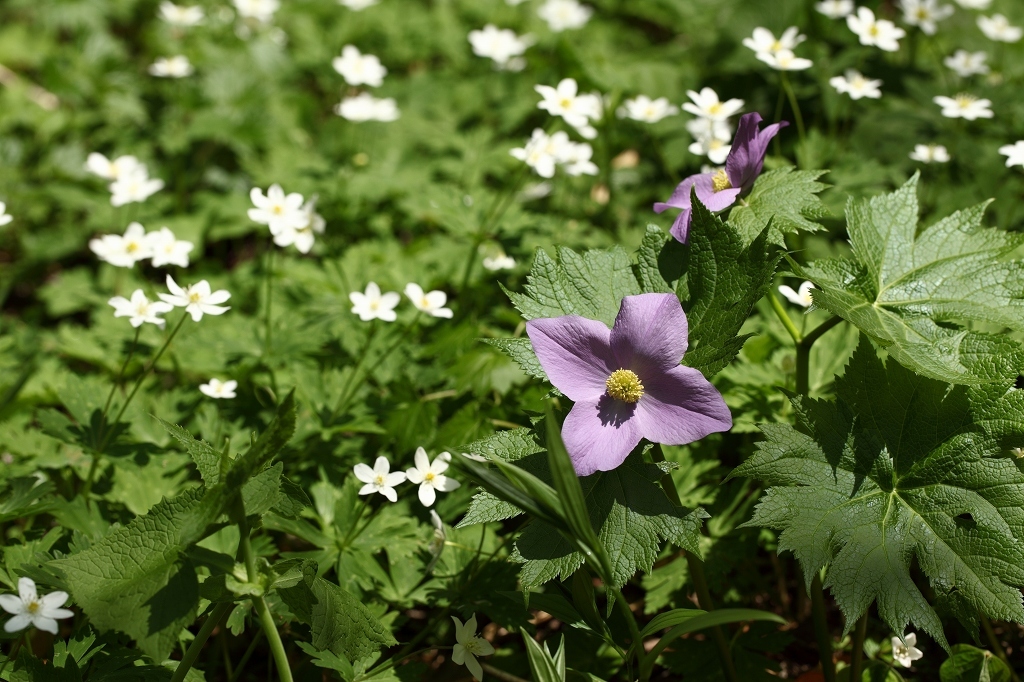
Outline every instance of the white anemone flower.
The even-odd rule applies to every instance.
[[[492,655],[495,651],[491,643],[476,634],[477,626],[475,613],[464,625],[457,617],[452,616],[456,630],[456,644],[453,649],[452,660],[456,664],[465,665],[476,680],[483,680],[483,669],[475,657]]]
[[[137,289],[132,294],[130,300],[120,296],[109,299],[108,304],[114,308],[114,317],[130,317],[129,321],[132,327],[137,328],[146,323],[151,323],[163,329],[165,325],[165,320],[159,316],[172,311],[175,306],[159,301],[150,301],[141,289]]]
[[[415,466],[406,470],[407,481],[419,486],[418,495],[420,502],[426,507],[432,506],[436,499],[436,491],[449,492],[460,487],[461,483],[446,476],[444,472],[448,469],[451,456],[449,452],[442,452],[431,462],[424,448],[418,446],[414,458]]]
[[[253,19],[262,23],[268,23],[273,20],[274,15],[280,7],[280,0],[232,0],[236,10],[241,17],[248,19]]]
[[[4,630],[9,633],[17,632],[31,626],[55,635],[59,632],[57,620],[73,617],[74,613],[70,610],[62,608],[69,598],[68,592],[56,591],[42,596],[38,595],[35,583],[31,578],[21,577],[18,581],[18,595],[5,594],[0,596],[0,608],[13,616],[4,624]]]
[[[148,70],[150,74],[156,77],[169,78],[183,78],[193,74],[194,69],[188,58],[182,55],[178,55],[167,58],[162,57],[155,60]]]
[[[413,283],[408,283],[403,291],[417,309],[434,317],[450,319],[453,317],[453,312],[450,308],[446,308],[447,296],[445,292],[438,290],[426,292],[417,284]]]
[[[197,322],[201,320],[204,314],[216,316],[227,312],[231,307],[219,305],[229,300],[231,294],[225,290],[211,291],[211,287],[207,280],[202,280],[193,285],[183,288],[176,284],[171,275],[166,276],[166,285],[171,294],[158,294],[162,300],[176,307],[184,307],[186,312],[190,314],[193,320]]]
[[[975,120],[979,118],[991,118],[995,115],[991,110],[991,101],[987,99],[980,99],[969,94],[961,93],[952,98],[943,96],[934,96],[933,101],[941,107],[943,116],[949,118],[963,118],[967,120]]]
[[[140,203],[145,201],[151,196],[164,188],[165,184],[163,180],[149,178],[145,166],[138,166],[133,171],[120,175],[107,187],[111,193],[111,204],[116,207],[122,206],[131,203]]]
[[[540,176],[546,178],[550,178],[554,176],[557,163],[564,155],[563,148],[570,143],[568,136],[564,131],[559,131],[552,135],[548,135],[542,129],[536,128],[524,147],[511,149],[510,155],[524,162]]]
[[[0,226],[4,226],[12,222],[13,218],[11,215],[6,213],[6,205],[4,202],[0,202]]]
[[[875,46],[884,51],[896,52],[899,48],[898,40],[907,34],[904,30],[896,26],[893,22],[883,19],[876,19],[874,12],[870,8],[860,7],[855,15],[852,14],[846,17],[848,27],[857,35],[862,45]]]
[[[379,0],[339,0],[339,3],[349,9],[355,11],[360,11],[375,5],[378,4]]]
[[[148,233],[146,237],[151,253],[151,264],[155,267],[162,267],[166,265],[175,265],[186,269],[189,264],[189,255],[195,245],[191,242],[177,239],[173,232],[168,227],[162,227],[160,230]]]
[[[811,291],[814,287],[813,283],[809,281],[805,281],[799,285],[798,291],[787,285],[780,285],[777,290],[788,300],[795,305],[808,308],[812,305],[813,301]]]
[[[503,252],[491,256],[483,257],[482,263],[484,268],[490,271],[510,270],[516,267],[516,260]]]
[[[509,29],[500,29],[493,24],[486,24],[483,29],[469,32],[468,37],[473,53],[478,56],[492,59],[499,69],[516,70],[522,61],[515,58],[521,57],[533,42],[530,36],[519,36],[513,31]]]
[[[903,18],[907,24],[919,27],[926,35],[934,35],[937,30],[937,22],[944,20],[953,14],[954,8],[950,5],[939,5],[937,0],[901,0],[900,5],[903,11]]]
[[[593,14],[593,10],[588,6],[583,5],[577,0],[547,0],[537,11],[538,16],[545,21],[553,32],[561,32],[565,30],[581,28],[587,23]]]
[[[798,57],[790,50],[782,50],[777,52],[771,53],[763,52],[756,55],[757,59],[767,64],[772,68],[779,71],[792,71],[805,70],[813,66],[813,61],[805,58]]]
[[[577,143],[570,141],[560,147],[560,152],[557,159],[562,165],[566,173],[571,176],[592,175],[599,175],[599,168],[592,162],[593,149],[589,143]]]
[[[159,17],[168,24],[179,27],[191,27],[200,24],[203,20],[205,16],[204,8],[197,6],[180,6],[166,0],[159,5]]]
[[[1012,145],[1005,145],[999,148],[998,152],[1002,155],[1007,156],[1006,163],[1007,168],[1017,165],[1024,166],[1024,140],[1021,140]]]
[[[368,85],[372,87],[380,87],[387,72],[387,68],[382,65],[378,57],[368,54],[361,53],[359,49],[352,45],[345,45],[342,49],[341,56],[332,59],[332,65],[335,71],[341,75],[348,84],[353,86],[362,85]]]
[[[406,480],[406,474],[402,472],[390,472],[390,463],[385,457],[381,456],[376,459],[373,469],[362,463],[355,464],[354,473],[358,480],[364,483],[357,494],[361,495],[379,493],[392,502],[397,502],[397,494],[394,488]]]
[[[920,649],[916,648],[916,634],[912,632],[905,634],[902,640],[895,636],[891,638],[892,651],[894,660],[904,667],[908,668],[912,666],[913,662],[922,658],[924,654]]]
[[[145,167],[135,156],[125,155],[112,160],[101,154],[94,152],[88,155],[85,166],[86,170],[104,179],[114,180],[141,171],[145,174]]]
[[[325,231],[326,223],[323,217],[315,211],[316,197],[314,196],[303,205],[302,209],[306,214],[308,224],[304,227],[287,230],[274,235],[274,244],[283,247],[294,245],[299,252],[305,254],[309,253],[315,243],[316,235],[321,234]]]
[[[578,84],[573,78],[565,78],[555,87],[544,85],[533,86],[535,90],[542,98],[537,107],[546,111],[551,115],[561,117],[570,125],[578,130],[585,138],[591,139],[597,134],[589,124],[590,120],[600,120],[603,112],[603,103],[601,98],[597,93],[582,94],[578,92]]]
[[[355,96],[344,98],[335,108],[335,113],[345,119],[355,122],[377,121],[386,122],[395,121],[400,117],[400,113],[393,98],[377,98],[367,93],[361,93]]]
[[[963,9],[972,9],[985,10],[989,8],[992,0],[955,0]]]
[[[1024,29],[1010,24],[1008,19],[1003,14],[996,14],[991,17],[981,16],[977,17],[977,23],[982,32],[991,40],[999,42],[1014,43],[1019,41],[1024,33]]]
[[[732,131],[727,121],[720,121],[704,118],[694,118],[685,123],[686,130],[696,139],[704,137],[713,137],[727,143],[732,139]]]
[[[266,196],[260,188],[255,187],[250,190],[250,198],[255,207],[248,209],[247,214],[251,221],[267,225],[272,235],[303,228],[309,226],[309,217],[303,209],[303,195],[296,193],[286,194],[280,185],[276,183],[267,188]]]
[[[358,315],[362,321],[369,321],[375,319],[379,319],[386,322],[392,322],[398,319],[394,309],[402,299],[397,292],[382,293],[378,285],[374,282],[369,282],[366,287],[365,292],[351,292],[348,297],[353,304],[351,312]]]
[[[947,163],[951,158],[945,146],[936,144],[916,144],[913,151],[908,155],[912,160],[924,163]]]
[[[854,11],[855,7],[853,0],[823,0],[815,5],[815,9],[820,13],[831,19],[838,19],[843,18],[849,15]]]
[[[199,385],[200,392],[209,397],[216,399],[232,399],[236,397],[236,391],[238,382],[234,380],[222,381],[217,378],[211,378],[208,383]]]
[[[731,145],[729,142],[713,135],[702,135],[689,145],[688,150],[691,153],[700,156],[705,156],[713,163],[717,165],[724,164],[731,150]]]
[[[682,109],[699,117],[715,121],[723,122],[742,109],[744,101],[739,99],[732,99],[722,102],[715,91],[708,87],[704,87],[700,92],[686,91],[692,103],[683,103]]]
[[[852,69],[846,71],[845,75],[832,77],[828,82],[834,87],[838,93],[849,95],[851,99],[857,100],[863,98],[879,99],[882,95],[880,88],[882,81],[869,79],[857,71]]]
[[[644,95],[639,95],[635,98],[625,100],[622,105],[616,112],[619,117],[647,123],[655,123],[665,118],[679,113],[679,107],[672,104],[664,97],[653,99]]]
[[[947,56],[944,60],[944,64],[960,76],[965,78],[977,74],[987,74],[990,69],[987,63],[987,55],[984,51],[974,52],[968,52],[967,50],[959,49],[953,55]]]
[[[799,34],[799,29],[795,26],[791,26],[784,31],[782,35],[777,39],[769,29],[762,27],[757,27],[753,30],[752,37],[744,38],[742,44],[758,54],[763,53],[775,54],[787,50],[791,51],[795,50],[796,46],[805,40],[807,36]]]
[[[153,255],[151,242],[147,238],[144,227],[137,222],[131,222],[123,235],[104,235],[97,239],[90,240],[89,247],[100,259],[117,267],[133,267],[135,263],[149,258]]]

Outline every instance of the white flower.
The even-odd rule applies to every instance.
[[[570,141],[560,147],[557,159],[569,176],[591,175],[599,175],[599,169],[591,160],[593,152],[591,145],[586,143],[576,143]]]
[[[172,231],[166,227],[162,227],[159,231],[151,232],[146,235],[152,258],[151,264],[155,267],[160,267],[170,264],[185,268],[189,266],[189,254],[195,246],[192,242],[177,239]]]
[[[706,119],[723,122],[736,113],[743,107],[743,100],[733,99],[721,102],[716,92],[709,87],[705,87],[699,93],[694,91],[686,91],[693,103],[685,103],[681,106],[685,111]]]
[[[11,215],[6,213],[6,205],[4,202],[0,202],[0,226],[2,226],[10,223],[13,219]]]
[[[400,115],[399,111],[393,98],[376,98],[368,93],[361,94],[343,99],[335,108],[335,113],[348,120],[356,122],[377,121],[390,122],[398,119]]]
[[[106,179],[115,180],[140,171],[145,174],[145,168],[136,157],[128,155],[111,160],[101,154],[93,152],[88,155],[85,167],[87,171]]]
[[[846,17],[854,11],[855,6],[853,0],[823,0],[815,5],[815,9],[820,13],[830,18],[835,19]]]
[[[151,302],[141,289],[136,289],[128,300],[123,297],[113,297],[107,303],[114,308],[114,317],[129,317],[131,326],[137,328],[146,323],[154,324],[163,329],[166,321],[159,316],[173,310],[173,306],[167,303],[156,301]]]
[[[176,307],[184,307],[196,322],[200,321],[204,314],[215,315],[220,315],[229,310],[231,306],[221,306],[232,296],[225,290],[211,292],[211,288],[207,280],[203,280],[184,289],[177,285],[171,276],[167,275],[166,284],[171,294],[158,294],[162,300]]]
[[[570,143],[568,136],[563,130],[549,136],[542,129],[536,128],[533,132],[530,139],[523,147],[510,150],[512,156],[524,162],[536,171],[541,177],[550,178],[554,176],[556,165],[564,153],[562,149]]]
[[[505,0],[507,5],[512,6],[517,6],[528,0]]]
[[[672,104],[664,97],[652,99],[644,95],[640,95],[635,98],[625,100],[617,112],[619,117],[649,123],[655,123],[667,117],[675,115],[679,112],[679,108]]]
[[[696,118],[686,122],[685,127],[695,139],[699,139],[703,137],[713,137],[724,142],[729,142],[732,138],[732,132],[727,121],[720,121],[704,118]]]
[[[261,188],[255,187],[250,190],[250,198],[255,207],[248,209],[247,214],[251,221],[267,225],[272,235],[276,235],[309,226],[310,217],[303,209],[303,195],[296,193],[291,193],[286,195],[280,185],[275,183],[269,187],[265,196]]]
[[[999,154],[1007,156],[1006,166],[1011,167],[1015,165],[1019,165],[1024,166],[1024,140],[1021,140],[1012,145],[1005,145],[999,148]]]
[[[232,399],[236,397],[235,391],[239,382],[233,380],[223,381],[216,378],[211,378],[208,383],[199,385],[199,390],[206,396],[216,399]]]
[[[164,181],[157,179],[150,179],[144,166],[138,166],[131,172],[121,174],[107,187],[111,193],[111,204],[116,207],[135,202],[143,202],[164,187]]]
[[[513,58],[521,56],[532,43],[532,39],[528,36],[519,36],[513,31],[509,29],[500,29],[492,24],[488,24],[481,30],[470,31],[468,38],[474,54],[478,56],[492,59],[499,68],[507,68],[511,65],[516,66]]]
[[[912,662],[923,658],[923,652],[916,648],[916,633],[910,632],[904,636],[903,641],[898,637],[891,637],[892,651],[894,660],[904,667],[911,668]]]
[[[600,96],[594,93],[586,94],[578,94],[578,83],[573,78],[567,78],[560,81],[556,87],[544,85],[535,85],[534,90],[542,96],[542,101],[538,103],[538,108],[546,111],[553,116],[560,116],[570,125],[578,130],[585,137],[592,137],[583,131],[588,129],[593,130],[589,125],[590,119],[599,120],[602,115],[603,104]]]
[[[783,296],[793,304],[806,308],[811,306],[813,302],[811,291],[814,287],[813,283],[809,281],[805,281],[799,285],[798,291],[794,291],[789,285],[781,285],[777,288]]]
[[[401,300],[400,295],[396,292],[381,293],[379,286],[373,282],[368,282],[364,293],[358,292],[350,292],[349,297],[353,305],[351,312],[357,314],[363,322],[375,319],[380,319],[386,322],[395,321],[397,316],[394,309]]]
[[[882,80],[874,80],[865,78],[862,74],[855,70],[847,70],[844,76],[834,76],[828,82],[841,94],[847,94],[854,100],[860,99],[864,97],[876,99],[881,97],[880,87]]]
[[[180,6],[165,0],[159,5],[159,15],[162,20],[172,25],[182,27],[189,27],[197,25],[203,21],[205,13],[202,7],[198,6]]]
[[[991,0],[956,0],[957,4],[966,9],[973,9],[986,10],[991,4]]]
[[[390,462],[383,456],[377,458],[372,469],[367,465],[362,463],[355,464],[354,473],[358,480],[364,483],[357,494],[362,495],[380,493],[392,502],[397,502],[397,494],[393,488],[406,480],[406,474],[402,472],[396,472],[390,473]]]
[[[900,5],[904,14],[904,21],[911,25],[918,26],[926,35],[934,35],[937,30],[936,23],[949,17],[955,11],[951,5],[939,5],[937,0],[901,0]]]
[[[41,597],[37,594],[36,585],[30,577],[20,577],[18,583],[18,596],[7,594],[0,595],[0,608],[14,616],[5,623],[4,630],[9,633],[20,631],[31,625],[39,629],[55,635],[58,631],[58,624],[55,620],[73,617],[74,613],[67,609],[61,608],[68,600],[69,594],[60,590]]]
[[[387,70],[376,56],[367,54],[362,54],[358,48],[352,45],[347,45],[342,48],[342,53],[340,57],[335,57],[332,62],[333,69],[340,74],[350,86],[367,85],[374,87],[381,86]]]
[[[898,40],[906,35],[905,31],[890,21],[882,19],[876,19],[874,14],[869,8],[859,7],[855,16],[851,15],[846,17],[848,27],[857,35],[862,45],[875,46],[885,51],[897,51],[899,47]]]
[[[1006,17],[1001,14],[996,14],[991,17],[979,16],[977,19],[977,23],[982,32],[990,39],[994,41],[1013,43],[1019,41],[1024,33],[1024,29],[1011,25]]]
[[[992,118],[994,115],[990,108],[992,102],[987,99],[980,99],[968,94],[960,93],[954,98],[939,96],[932,98],[935,103],[942,107],[942,115],[949,118],[963,118],[969,120],[975,120],[979,118]]]
[[[731,150],[731,146],[728,141],[712,135],[702,135],[689,145],[688,150],[691,153],[700,156],[707,156],[710,161],[717,165],[724,164]]]
[[[456,644],[453,649],[452,660],[456,664],[465,665],[476,680],[483,680],[483,671],[480,663],[476,660],[476,656],[486,656],[494,653],[495,649],[488,641],[476,635],[477,622],[475,614],[464,624],[457,617],[452,616],[456,629]]]
[[[232,0],[238,14],[244,18],[251,18],[263,23],[267,23],[272,21],[274,15],[280,6],[279,0]]]
[[[943,145],[931,144],[916,144],[914,150],[909,155],[910,159],[923,163],[945,163],[949,161],[950,157],[948,151]]]
[[[311,250],[315,242],[315,235],[322,234],[325,230],[326,224],[324,218],[319,214],[315,212],[316,197],[314,196],[303,205],[302,210],[306,214],[308,223],[305,227],[286,230],[274,235],[274,241],[276,245],[283,247],[294,245],[300,253],[306,254]]]
[[[153,255],[151,244],[142,225],[136,222],[131,222],[123,235],[104,235],[97,239],[90,240],[89,248],[102,260],[118,267],[132,267],[137,262],[149,258]]]
[[[432,316],[450,319],[454,316],[451,309],[444,307],[447,301],[447,296],[444,291],[436,290],[425,293],[419,285],[414,283],[408,283],[404,291],[406,295],[417,309]]]
[[[492,271],[496,271],[515,268],[516,264],[515,259],[502,252],[501,253],[483,258],[482,263],[485,269]]]
[[[764,53],[775,54],[785,50],[793,51],[797,45],[805,40],[806,36],[800,34],[797,27],[793,26],[786,29],[784,33],[777,39],[771,31],[763,27],[756,27],[753,31],[752,37],[744,38],[742,44],[757,53]]]
[[[537,11],[538,16],[546,22],[552,31],[559,32],[569,29],[575,29],[583,27],[589,20],[593,13],[591,8],[580,3],[576,0],[547,0]]]
[[[792,51],[788,50],[783,50],[773,53],[759,53],[756,55],[757,59],[780,71],[789,71],[804,70],[809,68],[814,65],[811,60],[804,58],[796,57]]]
[[[440,453],[431,464],[425,449],[418,446],[414,457],[415,467],[406,470],[406,476],[408,481],[419,486],[418,495],[419,499],[424,506],[429,507],[436,501],[436,491],[449,492],[461,487],[459,482],[444,475],[452,456],[447,452]]]
[[[962,49],[959,49],[952,55],[945,58],[944,63],[947,67],[953,70],[960,76],[965,78],[977,74],[985,74],[989,72],[989,67],[986,63],[987,58],[987,54],[981,51],[972,53]]]
[[[340,4],[354,11],[360,11],[377,4],[380,0],[339,0]]]
[[[194,71],[193,67],[186,56],[179,55],[168,58],[159,58],[150,66],[148,70],[150,74],[157,77],[174,78],[182,78],[191,75]]]

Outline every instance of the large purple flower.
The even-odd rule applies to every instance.
[[[762,131],[758,127],[762,120],[761,116],[755,112],[741,117],[732,147],[726,161],[725,168],[713,172],[689,176],[679,184],[667,202],[654,203],[654,211],[659,214],[671,207],[683,210],[672,225],[671,233],[678,241],[686,243],[691,220],[691,188],[695,188],[698,199],[712,212],[720,211],[732,205],[740,194],[749,190],[760,173],[769,142],[789,122],[783,121],[767,126]]]
[[[712,433],[731,429],[731,415],[720,393],[698,370],[679,365],[687,346],[687,319],[675,294],[643,294],[624,297],[613,328],[609,330],[604,323],[574,315],[528,321],[526,330],[542,366],[553,385],[575,403],[564,423],[561,433],[577,474],[584,476],[618,467],[643,437],[659,443],[680,445],[696,441]]]

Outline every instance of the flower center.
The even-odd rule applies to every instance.
[[[966,108],[972,104],[976,100],[973,96],[966,94],[958,94],[955,99],[958,106],[962,108]]]
[[[188,294],[188,298],[191,303],[196,303],[200,302],[201,298],[200,294],[197,292],[191,292]]]
[[[572,99],[568,98],[562,98],[559,103],[561,108],[566,110],[570,109],[573,103]]]
[[[424,479],[426,482],[432,482],[436,479],[436,474],[432,472],[429,472],[425,474]]]
[[[380,486],[384,486],[385,481],[385,477],[383,475],[379,474],[375,477],[374,481],[375,485]]]
[[[479,637],[474,637],[467,641],[463,646],[470,653],[476,655],[481,655],[483,648],[483,642]]]
[[[272,212],[276,215],[281,215],[283,212],[283,207],[280,205],[276,205],[271,208]]]
[[[126,247],[126,251],[129,253],[133,253],[139,249],[139,244],[136,242],[129,242]]]
[[[710,115],[715,115],[719,114],[722,110],[723,106],[721,102],[716,102],[708,107],[707,110]]]
[[[877,25],[876,24],[872,24],[868,30],[869,35],[876,37],[879,35],[879,29]]]
[[[784,47],[780,40],[775,40],[771,46],[770,51],[775,52],[781,51]]]
[[[613,398],[620,400],[627,403],[634,404],[639,401],[644,392],[644,388],[637,374],[630,370],[624,369],[618,369],[612,373],[606,381],[607,394]]]
[[[712,178],[712,188],[715,193],[732,188],[732,186],[725,169],[718,169],[714,174]]]
[[[928,19],[930,15],[928,10],[924,8],[919,8],[916,12],[918,19],[923,20]]]
[[[28,603],[26,608],[27,612],[31,614],[35,614],[39,611],[40,607],[40,602],[36,601],[37,600],[33,600]]]

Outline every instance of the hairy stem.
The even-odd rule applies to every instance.
[[[823,675],[825,682],[836,682],[836,674],[833,653],[832,639],[827,620],[822,583],[820,574],[816,574],[810,588],[810,595],[812,602],[812,613],[815,629],[815,635],[818,646]]]
[[[234,604],[230,602],[223,602],[216,605],[189,646],[174,672],[170,682],[183,682],[187,674],[194,664],[213,631],[229,612]]]
[[[867,632],[868,614],[866,611],[863,616],[858,620],[854,634],[852,645],[852,651],[851,672],[849,678],[851,682],[861,682],[864,659],[864,644]]]

